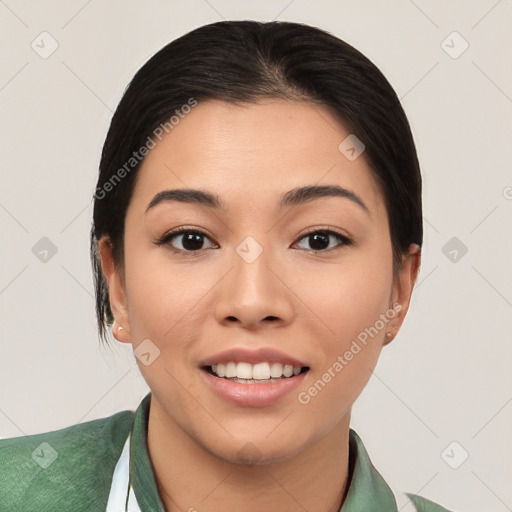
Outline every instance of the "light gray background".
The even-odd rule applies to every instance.
[[[137,368],[130,347],[117,343],[112,352],[100,349],[96,333],[88,241],[92,212],[91,204],[101,148],[113,111],[134,72],[155,52],[171,40],[200,25],[224,19],[284,20],[304,22],[329,30],[366,54],[386,75],[401,98],[415,136],[424,178],[425,239],[421,272],[407,320],[397,339],[384,350],[374,376],[354,408],[353,425],[365,442],[376,467],[400,489],[420,493],[453,509],[471,512],[512,510],[512,374],[511,370],[512,256],[512,71],[512,0],[451,1],[264,1],[260,2],[215,0],[137,2],[89,0],[35,2],[0,0],[0,38],[3,46],[0,82],[2,165],[0,212],[3,245],[0,284],[1,332],[0,387],[0,434],[3,438],[52,430],[135,408],[148,389]],[[44,263],[31,250],[42,237],[48,237],[59,251]],[[59,44],[56,52],[42,59],[53,43],[45,31]],[[465,449],[470,456],[457,470],[450,467],[461,462]],[[456,236],[460,247],[447,245]],[[459,56],[466,40],[470,47]],[[460,243],[468,248],[462,256]]]

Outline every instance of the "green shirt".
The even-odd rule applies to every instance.
[[[78,424],[52,432],[0,440],[0,512],[83,512],[105,511],[111,490],[114,471],[126,442],[129,438],[129,477],[136,499],[142,512],[166,512],[157,488],[147,446],[147,430],[151,393],[147,393],[135,412],[123,411],[109,417]],[[340,512],[398,512],[393,492],[372,464],[361,440],[355,431],[350,429],[349,447],[351,475],[348,493]],[[444,508],[419,496],[406,494],[419,512],[450,512]]]

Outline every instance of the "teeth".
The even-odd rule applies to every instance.
[[[280,363],[273,363],[270,368],[270,371],[271,377],[276,378],[280,378],[283,373],[283,365]]]
[[[225,371],[226,369],[224,364],[218,364],[217,366],[217,370],[216,372],[219,377],[225,377]]]
[[[252,371],[252,378],[258,380],[264,380],[269,379],[271,375],[270,371],[270,367],[269,363],[263,362],[265,363],[260,363],[253,366]]]
[[[228,378],[232,378],[237,376],[237,366],[234,362],[230,362],[226,364],[225,377]]]
[[[218,376],[232,379],[257,380],[262,381],[284,377],[286,378],[298,375],[302,369],[301,367],[294,367],[291,365],[284,365],[280,363],[272,363],[264,362],[253,365],[246,362],[235,362],[231,361],[226,363],[221,363],[211,366],[212,372]]]
[[[253,372],[252,369],[252,365],[248,363],[243,362],[239,362],[236,366],[236,378],[251,379],[252,377]]]

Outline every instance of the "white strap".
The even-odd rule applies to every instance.
[[[141,512],[141,510],[138,503],[132,486],[130,486],[128,502],[126,512]]]
[[[111,488],[107,505],[106,512],[141,512],[132,487],[129,483],[130,453],[130,433],[128,435],[121,454],[114,470]],[[128,505],[125,504],[128,495]]]
[[[395,488],[388,483],[388,487],[390,488],[393,493],[396,503],[398,512],[418,512],[416,507],[410,498],[404,493]]]

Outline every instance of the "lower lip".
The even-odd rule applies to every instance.
[[[304,372],[296,376],[281,379],[278,381],[259,384],[248,384],[240,383],[223,378],[216,377],[204,369],[200,369],[207,382],[207,383],[214,391],[218,395],[224,399],[240,406],[251,407],[262,407],[270,405],[278,401],[295,390],[301,384],[307,372]]]

